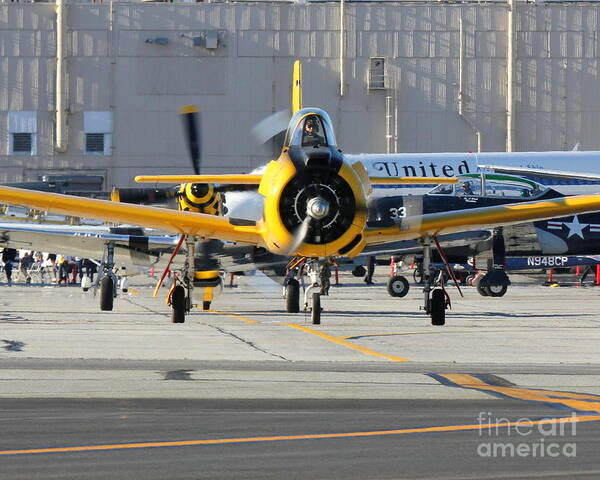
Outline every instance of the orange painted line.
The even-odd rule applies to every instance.
[[[296,324],[286,323],[287,326],[312,334],[336,344],[344,346],[368,355],[386,359],[395,362],[408,362],[409,360],[401,357],[383,354],[367,348],[359,346],[341,339],[310,328],[297,325]]]
[[[402,429],[340,433],[273,436],[214,439],[179,441],[112,444],[65,447],[44,448],[0,451],[1,456],[48,453],[65,453],[99,451],[106,451],[122,449],[135,449],[165,447],[172,447],[218,445],[242,443],[273,442],[296,440],[309,440],[347,438],[387,436],[421,433],[452,432],[459,431],[480,430],[498,427],[504,428],[519,425],[564,424],[600,421],[600,416],[592,415],[590,416],[575,416],[543,419],[534,421],[529,420],[506,423],[502,422],[491,424],[474,424],[408,428]]]

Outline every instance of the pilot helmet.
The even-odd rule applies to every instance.
[[[308,117],[305,122],[305,129],[308,127],[310,127],[316,130],[318,129],[318,122],[314,115],[312,115]]]

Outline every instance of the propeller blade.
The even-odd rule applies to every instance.
[[[251,133],[260,144],[266,143],[270,138],[287,129],[291,117],[289,110],[281,110],[270,115],[259,122],[251,129]]]
[[[201,121],[199,109],[193,105],[181,107],[179,112],[183,120],[186,139],[191,160],[194,172],[197,176],[200,172],[202,151],[201,124]]]
[[[308,213],[305,218],[301,224],[296,228],[292,236],[292,240],[289,246],[285,250],[284,255],[293,255],[297,250],[307,236],[310,225],[312,218]]]

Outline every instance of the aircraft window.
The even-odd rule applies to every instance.
[[[527,184],[520,184],[518,185],[486,180],[486,191],[487,195],[498,197],[517,197],[526,198],[534,196],[539,192],[539,190]]]
[[[442,185],[439,185],[430,192],[430,194],[443,195],[449,195],[453,193],[453,185],[444,184],[440,184]]]
[[[481,186],[479,181],[466,180],[461,182],[457,185],[457,196],[477,196],[481,195]]]
[[[326,140],[324,130],[321,122],[318,116],[314,115],[310,115],[304,120],[302,138],[302,147],[312,147],[326,145]]]

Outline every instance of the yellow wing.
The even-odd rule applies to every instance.
[[[202,236],[228,241],[239,242],[257,245],[263,244],[259,228],[254,225],[235,225],[228,218],[191,212],[179,211],[156,207],[119,203],[102,200],[26,190],[4,186],[0,186],[0,202],[25,206],[58,213],[91,218],[112,222],[126,223],[165,230],[169,232]]]
[[[564,216],[594,212],[600,210],[600,195],[586,195],[495,206],[411,216],[401,219],[400,223],[389,227],[366,229],[365,234],[367,244],[374,244],[419,238],[425,235],[435,235],[459,232],[476,229],[493,227],[554,218]]]

